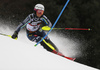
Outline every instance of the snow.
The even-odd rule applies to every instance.
[[[36,47],[34,47],[35,43],[31,42],[25,38],[24,40],[20,40],[23,38],[24,38],[24,37],[20,35],[19,39],[17,40],[12,39],[8,37],[0,35],[0,70],[99,70],[79,63],[69,60],[66,59],[62,57],[49,52],[42,48],[43,47],[39,45]]]

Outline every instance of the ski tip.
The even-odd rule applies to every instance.
[[[64,56],[64,58],[74,61],[76,58],[73,58]]]
[[[74,61],[76,58],[71,59]]]

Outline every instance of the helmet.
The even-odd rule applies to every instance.
[[[43,10],[44,12],[44,6],[41,4],[36,4],[34,8],[35,12],[37,10]]]

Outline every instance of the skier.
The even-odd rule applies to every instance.
[[[28,15],[23,22],[21,22],[20,26],[19,24],[13,35],[12,36],[13,39],[17,38],[18,36],[19,31],[24,27],[26,26],[26,30],[28,39],[32,41],[37,42],[41,40],[41,38],[42,38],[47,34],[43,31],[45,30],[41,30],[43,29],[39,26],[42,24],[43,24],[43,22],[47,25],[43,27],[51,27],[52,25],[50,21],[44,14],[44,6],[41,4],[36,4],[34,8],[34,13]],[[49,38],[50,37],[46,37],[40,44],[48,51],[52,52],[57,54],[59,52],[57,48],[51,41]]]

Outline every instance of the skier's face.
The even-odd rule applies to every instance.
[[[43,15],[44,11],[42,10],[37,10],[36,13],[37,16],[40,17]]]

